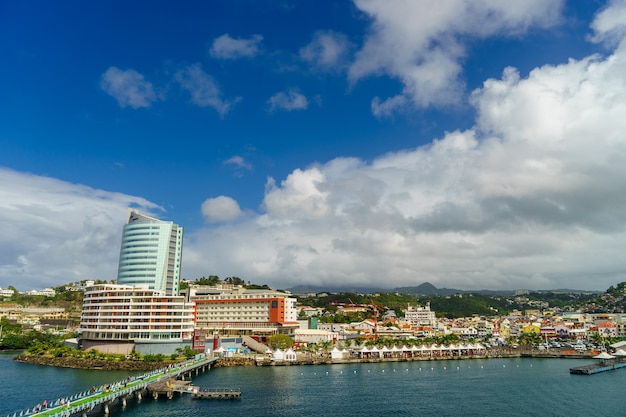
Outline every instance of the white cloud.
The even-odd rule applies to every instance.
[[[268,99],[269,111],[272,112],[278,110],[290,111],[297,110],[305,110],[308,106],[308,99],[296,89],[290,89],[285,92],[278,92]]]
[[[385,155],[370,162],[341,158],[293,172],[279,184],[268,179],[262,214],[238,223],[193,233],[186,248],[186,271],[204,272],[210,267],[215,273],[241,276],[283,287],[299,284],[378,286],[386,288],[430,282],[438,286],[462,288],[562,288],[604,289],[624,279],[626,261],[622,253],[626,243],[626,181],[626,117],[626,51],[619,49],[606,58],[594,57],[536,69],[523,79],[514,68],[506,69],[501,79],[489,79],[471,97],[478,114],[474,129],[450,132],[426,146]]]
[[[332,72],[344,69],[347,63],[348,53],[351,45],[346,35],[332,31],[317,31],[311,42],[307,45],[299,50],[299,55],[301,59],[309,63],[315,70]]]
[[[115,98],[122,108],[129,106],[133,108],[149,107],[154,102],[158,99],[152,84],[144,79],[143,75],[132,69],[122,70],[112,65],[101,77],[100,87],[108,94]]]
[[[464,0],[455,2],[399,0],[391,0],[383,2],[372,0],[354,0],[356,6],[372,19],[371,31],[349,70],[349,79],[353,83],[365,77],[375,75],[386,75],[400,80],[403,85],[402,96],[407,97],[407,102],[420,107],[451,104],[457,102],[464,88],[460,75],[463,70],[460,63],[465,53],[464,42],[472,38],[484,38],[492,36],[514,35],[522,33],[531,27],[553,25],[558,19],[562,1],[532,0],[512,3],[490,0]]]
[[[403,95],[398,95],[387,99],[381,102],[380,98],[376,97],[372,99],[371,106],[372,113],[378,118],[389,117],[397,111],[397,109],[401,109],[405,107],[407,103],[407,98]]]
[[[229,112],[233,105],[240,101],[240,97],[229,100],[222,99],[222,94],[216,81],[210,75],[203,71],[202,66],[197,63],[184,68],[174,74],[174,78],[180,84],[183,89],[188,91],[191,95],[193,103],[201,107],[211,107],[217,111],[222,117]]]
[[[227,33],[214,40],[210,51],[210,55],[215,58],[222,59],[252,58],[259,53],[259,47],[264,37],[255,33],[250,39],[232,38]]]
[[[231,198],[226,196],[219,196],[219,197],[207,199],[202,204],[202,213],[206,221],[210,223],[231,221],[236,219],[242,215],[242,212],[237,202]]]
[[[252,165],[246,161],[243,157],[236,155],[223,162],[226,165],[232,165],[237,168],[240,169],[250,170],[252,169]]]
[[[592,24],[592,28],[595,32],[593,37],[591,38],[593,41],[600,42],[604,41],[614,45],[617,43],[622,42],[626,34],[626,0],[610,0],[604,10],[597,14]]]
[[[8,170],[0,167],[0,226],[4,232],[0,236],[0,287],[13,285],[20,290],[49,287],[90,278],[107,280],[116,279],[122,228],[127,216],[128,207],[132,206],[149,213],[160,208],[142,198],[99,190],[50,178]]]

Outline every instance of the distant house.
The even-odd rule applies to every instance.
[[[56,291],[54,289],[50,288],[46,288],[42,290],[29,290],[23,293],[27,295],[40,296],[53,297],[56,295]]]
[[[10,289],[2,289],[0,286],[0,297],[12,297],[14,294],[14,290]]]
[[[597,326],[597,328],[598,334],[603,337],[615,337],[617,336],[617,332],[616,325],[610,321],[606,321]]]
[[[371,319],[367,319],[360,322],[352,324],[352,328],[356,330],[364,331],[368,330],[370,331],[374,330],[375,326],[375,322]]]
[[[526,326],[523,329],[523,334],[530,334],[541,335],[541,328],[538,326],[531,324]]]
[[[554,326],[542,326],[540,329],[541,334],[542,338],[555,338],[557,335],[556,330]]]
[[[569,338],[570,334],[569,333],[569,329],[567,326],[563,325],[558,325],[554,327],[556,334],[556,336],[559,338]]]

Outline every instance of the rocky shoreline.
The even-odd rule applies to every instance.
[[[20,354],[13,358],[14,361],[39,365],[61,367],[78,369],[118,371],[122,370],[129,371],[150,371],[162,368],[174,362],[148,362],[128,360],[115,360],[93,359],[66,357],[55,357],[42,355]],[[236,357],[234,358],[221,358],[213,364],[213,368],[223,367],[256,366],[254,358]]]
[[[83,358],[61,357],[55,357],[40,355],[20,354],[12,359],[19,362],[41,365],[79,369],[100,370],[116,370],[139,371],[150,371],[162,368],[170,363],[158,362],[148,362],[128,360],[121,361],[117,360],[89,359]]]

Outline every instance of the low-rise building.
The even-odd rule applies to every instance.
[[[40,296],[53,297],[56,295],[56,291],[52,288],[46,288],[42,290],[29,290],[22,293],[26,295],[36,296]]]
[[[324,342],[337,342],[339,335],[337,332],[328,331],[324,330],[304,329],[296,329],[295,332],[294,340],[297,346],[304,345],[312,344],[312,343],[316,344]]]
[[[13,296],[15,291],[12,289],[2,289],[0,286],[0,297],[11,297]]]

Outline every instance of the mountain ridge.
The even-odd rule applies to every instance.
[[[539,293],[562,293],[587,294],[602,293],[602,291],[583,290],[571,289],[537,290],[518,289],[514,290],[490,290],[486,289],[476,290],[463,290],[451,288],[438,288],[429,282],[425,282],[416,286],[406,286],[387,289],[376,287],[340,286],[334,287],[328,287],[309,285],[294,286],[285,290],[295,294],[328,292],[333,293],[342,292],[363,293],[368,294],[381,292],[386,293],[396,292],[413,295],[430,296],[445,296],[457,294],[468,294],[472,293],[491,296],[511,296],[515,295],[517,291],[525,291]]]

